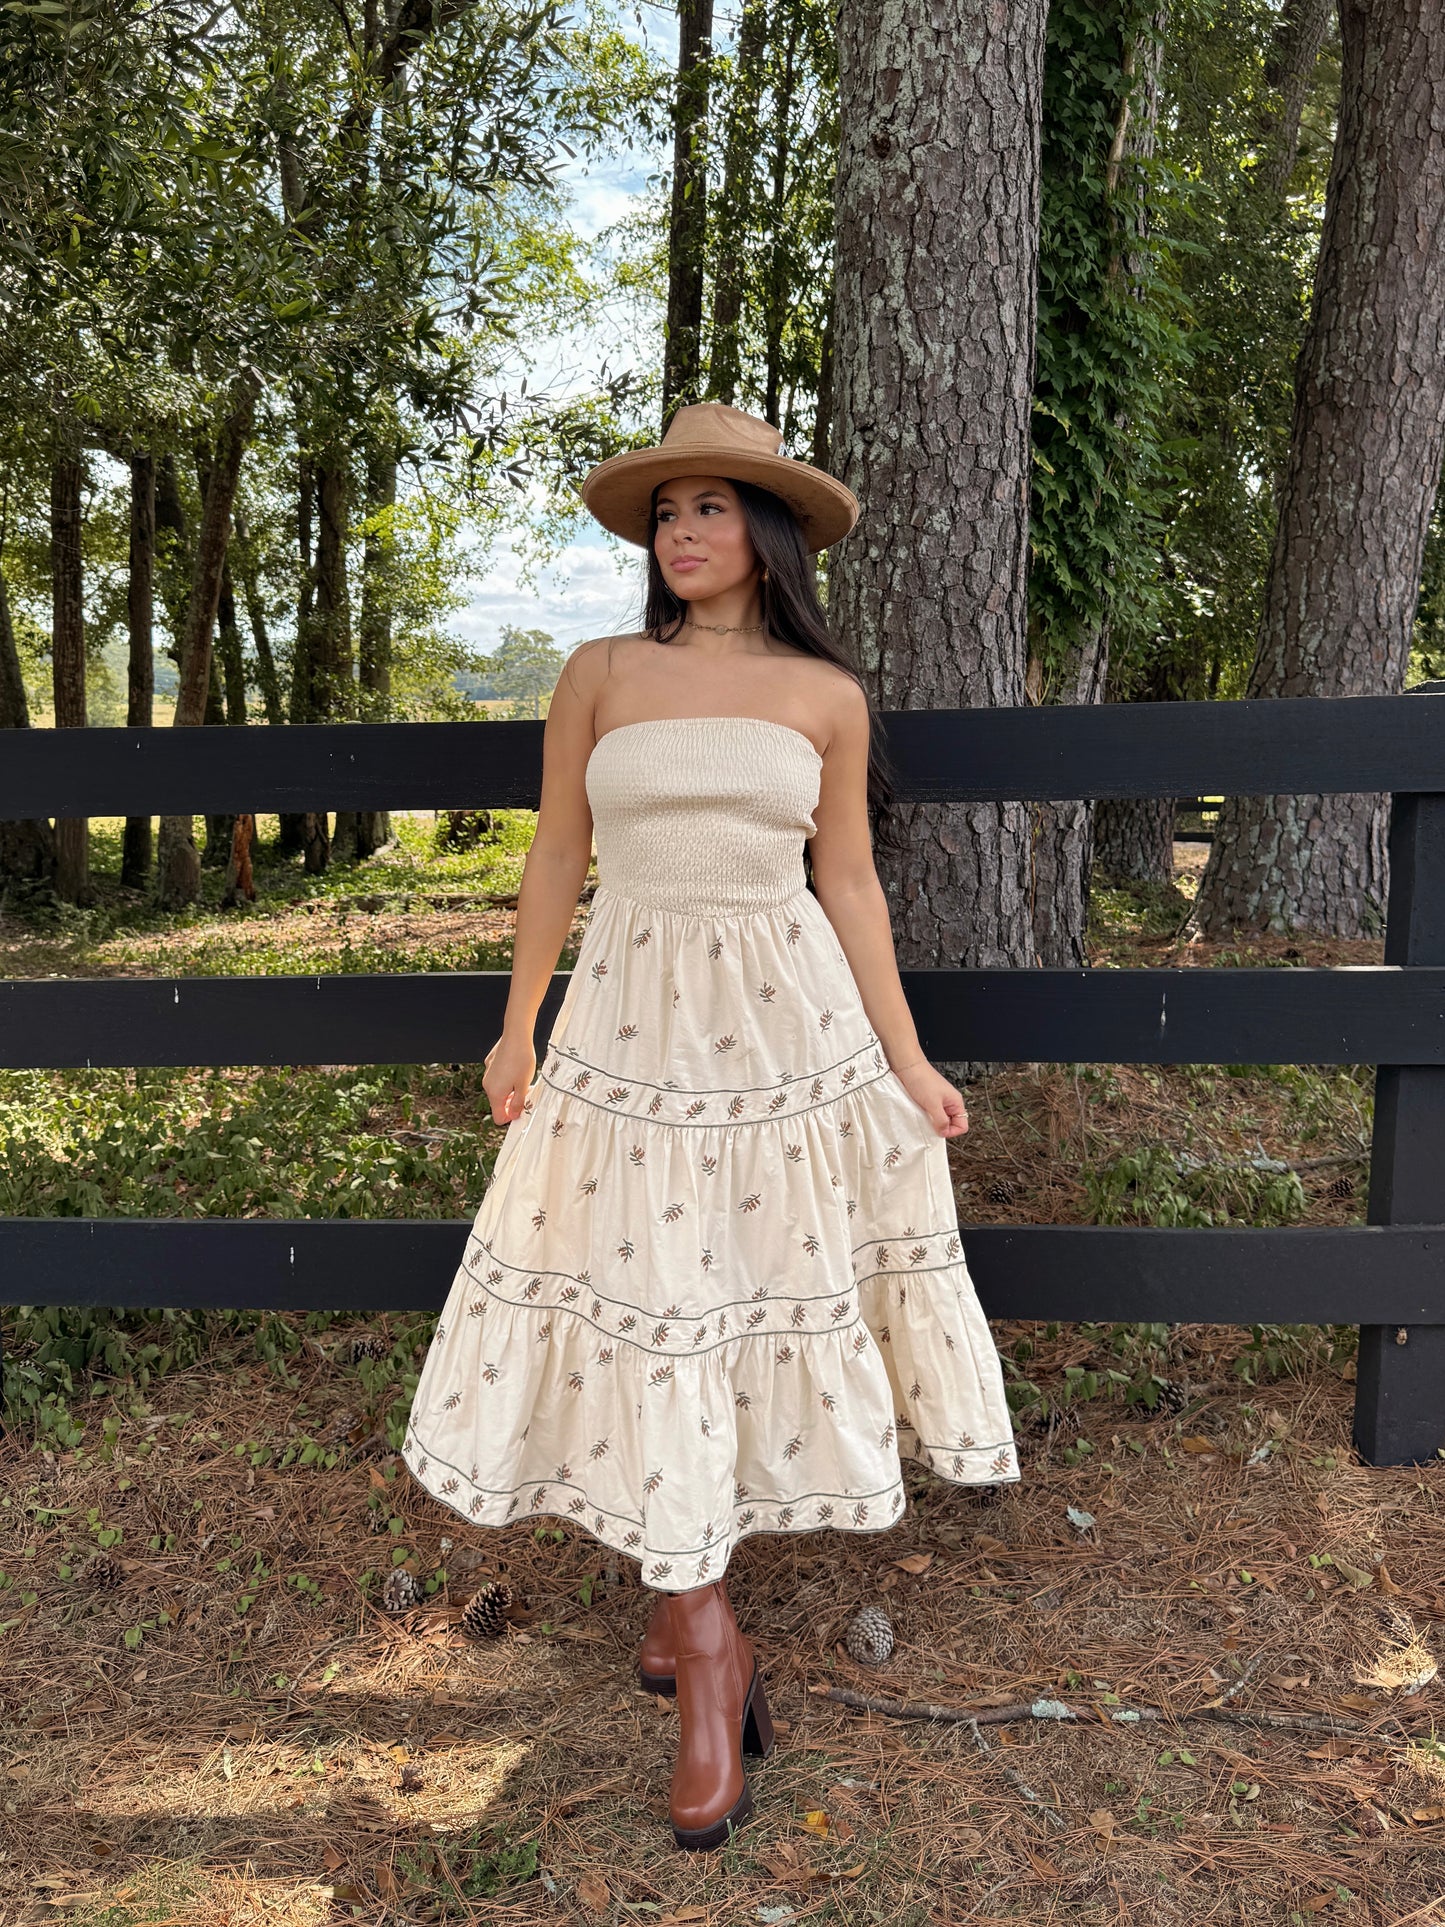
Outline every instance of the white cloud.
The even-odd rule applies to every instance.
[[[642,550],[626,546],[609,547],[609,538],[600,530],[585,533],[539,573],[535,588],[520,583],[520,561],[511,544],[499,538],[489,573],[479,581],[469,606],[451,618],[452,627],[483,654],[499,645],[504,624],[550,633],[557,645],[567,650],[594,636],[631,632],[636,626],[641,614]]]

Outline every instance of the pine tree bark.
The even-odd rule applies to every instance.
[[[829,555],[830,621],[851,642],[880,707],[1018,706],[1024,696],[1032,374],[1035,331],[1045,0],[1026,0],[1007,8],[966,0],[944,14],[910,0],[845,0],[839,25],[839,154],[834,299],[832,467],[861,498],[860,523]],[[897,818],[904,854],[880,852],[879,869],[904,967],[1031,964],[1028,817],[1021,803],[901,805]]]
[[[85,728],[87,721],[85,644],[83,613],[82,512],[84,460],[77,435],[61,429],[51,465],[52,679],[56,728]],[[57,861],[55,888],[60,899],[80,906],[94,902],[89,873],[89,843],[87,818],[56,818],[55,829]]]
[[[296,494],[296,527],[299,586],[288,710],[290,723],[301,724],[316,720],[313,681],[315,566],[313,550],[313,530],[316,490],[314,465],[309,451],[303,449],[298,458]],[[313,812],[280,812],[277,854],[290,855],[307,850],[316,831]]]
[[[0,891],[11,884],[26,888],[53,886],[57,861],[54,834],[48,818],[0,821]],[[31,725],[23,675],[11,617],[5,576],[0,570],[0,729],[28,729]]]
[[[669,240],[669,280],[663,377],[662,419],[664,429],[678,406],[701,398],[701,340],[707,207],[706,180],[710,71],[713,19],[712,0],[680,0],[678,66],[673,118],[674,144]]]
[[[1033,920],[1036,958],[1043,966],[1067,968],[1087,962],[1086,940],[1094,854],[1096,805],[1089,799],[1044,800],[1033,806],[1034,893]],[[1157,141],[1159,84],[1168,7],[1159,7],[1151,17],[1149,33],[1122,43],[1120,66],[1127,83],[1117,109],[1110,146],[1101,169],[1108,218],[1118,241],[1110,250],[1104,273],[1111,284],[1137,287],[1143,266],[1119,222],[1113,201],[1126,160],[1152,157]],[[1106,608],[1098,621],[1081,630],[1044,695],[1049,702],[1089,706],[1105,700],[1112,635],[1111,615]],[[1141,237],[1147,230],[1147,208],[1141,196],[1135,219]],[[1039,665],[1030,663],[1030,695],[1037,701]],[[1117,4],[1121,29],[1130,27],[1128,6]],[[1115,428],[1122,432],[1128,419],[1122,409],[1115,412]],[[1168,860],[1172,874],[1172,843]]]
[[[152,728],[154,723],[154,609],[156,546],[156,462],[151,453],[130,457],[130,515],[127,598],[128,643],[127,727]],[[128,816],[123,827],[121,881],[126,887],[145,889],[149,883],[153,851],[152,818],[148,816]]]
[[[317,720],[350,721],[352,709],[352,646],[346,548],[350,484],[350,451],[334,450],[317,467],[318,532],[315,610],[314,614]],[[326,819],[322,814],[310,828],[304,866],[309,873],[325,868],[331,860],[354,861],[356,852],[356,812],[338,811],[329,838],[325,835]]]
[[[1309,320],[1298,363],[1291,437],[1261,627],[1246,698],[1394,694],[1404,687],[1423,560],[1445,444],[1445,17],[1435,0],[1341,0],[1342,94]],[[1226,798],[1195,906],[1200,933],[1217,939],[1239,929],[1354,937],[1382,929],[1388,888],[1387,797],[1346,794]]]
[[[254,555],[251,549],[244,517],[238,506],[235,512],[233,548],[242,590],[242,598],[258,661],[258,677],[267,724],[272,727],[282,727],[286,720],[278,672],[270,640],[265,608]]]
[[[359,616],[359,682],[367,718],[389,719],[392,671],[392,597],[395,541],[391,520],[396,505],[397,463],[393,447],[370,449],[367,472],[367,528],[363,548],[361,597]],[[373,855],[391,839],[390,815],[387,809],[370,809],[357,812],[356,852],[360,859]]]
[[[729,94],[722,191],[712,219],[713,302],[708,355],[707,399],[734,405],[742,367],[741,321],[746,273],[744,246],[751,229],[752,185],[758,140],[758,109],[768,16],[765,0],[744,0],[738,35],[735,74]]]
[[[196,543],[181,656],[174,724],[180,728],[204,722],[213,666],[212,646],[234,501],[242,462],[250,434],[259,385],[249,371],[237,378],[209,472]],[[193,840],[193,815],[160,818],[156,881],[157,901],[164,907],[181,907],[199,899],[201,861]]]

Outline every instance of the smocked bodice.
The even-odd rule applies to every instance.
[[[599,888],[665,909],[697,914],[740,914],[773,906],[804,890],[803,843],[814,832],[822,759],[805,734],[757,717],[705,716],[653,719],[611,728],[597,741],[588,762],[585,782],[594,822]]]

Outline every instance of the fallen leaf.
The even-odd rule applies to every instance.
[[[1069,1522],[1082,1532],[1087,1531],[1095,1525],[1096,1521],[1094,1515],[1070,1504],[1066,1509],[1066,1516]]]
[[[22,1762],[17,1762],[7,1767],[7,1777],[16,1780],[20,1780],[28,1777],[29,1771],[28,1765]]]
[[[1382,1560],[1377,1568],[1375,1574],[1377,1589],[1383,1594],[1389,1596],[1396,1596],[1402,1594],[1403,1589],[1396,1584],[1389,1574],[1386,1566]]]
[[[1007,1544],[985,1533],[977,1533],[974,1538],[974,1544],[981,1550],[987,1554],[995,1555],[1008,1553],[1010,1549]]]
[[[1068,1877],[1064,1871],[1031,1849],[1025,1847],[1025,1852],[1033,1868],[1043,1879],[1053,1882],[1064,1882]]]
[[[1115,1817],[1109,1809],[1096,1809],[1088,1815],[1090,1827],[1106,1839],[1112,1839],[1116,1824]]]
[[[1360,1590],[1370,1587],[1374,1582],[1375,1574],[1371,1571],[1358,1567],[1337,1558],[1333,1561],[1335,1569],[1353,1588]]]
[[[586,1905],[595,1911],[601,1911],[609,1906],[611,1899],[610,1891],[605,1881],[598,1874],[588,1872],[577,1884],[575,1891],[578,1898]]]
[[[912,1575],[920,1575],[927,1571],[935,1555],[930,1551],[923,1551],[901,1557],[891,1562],[897,1569]]]
[[[1327,1892],[1311,1896],[1303,1899],[1300,1904],[1303,1911],[1310,1913],[1320,1913],[1333,1904],[1337,1897],[1336,1893],[1332,1890]]]
[[[1347,1694],[1340,1695],[1339,1704],[1355,1711],[1370,1712],[1378,1710],[1380,1702],[1361,1694]]]
[[[859,1877],[865,1870],[865,1863],[857,1863],[856,1865],[843,1869],[835,1871],[830,1877],[835,1879],[846,1878],[850,1879]]]
[[[1211,1439],[1197,1435],[1190,1435],[1179,1440],[1180,1447],[1185,1453],[1200,1455],[1212,1455],[1218,1451],[1218,1444]]]
[[[344,1864],[344,1857],[332,1844],[327,1844],[323,1851],[322,1860],[324,1870],[329,1873],[334,1872]]]
[[[430,1749],[436,1749],[456,1746],[464,1743],[461,1735],[448,1731],[435,1733],[424,1744]]]
[[[676,1924],[701,1921],[706,1921],[709,1917],[708,1909],[702,1907],[688,1906],[660,1917],[659,1927],[676,1927]]]
[[[1425,1823],[1445,1819],[1445,1804],[1436,1804],[1412,1810],[1410,1817],[1413,1822]]]
[[[803,1824],[808,1831],[820,1837],[827,1838],[830,1831],[829,1817],[825,1809],[807,1811],[803,1817]]]
[[[390,1899],[399,1898],[402,1892],[401,1885],[396,1879],[390,1868],[382,1863],[373,1868],[373,1878],[379,1894],[384,1898]]]

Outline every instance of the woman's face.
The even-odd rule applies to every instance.
[[[691,601],[710,597],[747,583],[756,572],[759,564],[748,531],[742,503],[734,486],[724,478],[689,476],[663,483],[658,492],[654,550],[666,584],[680,600]]]

